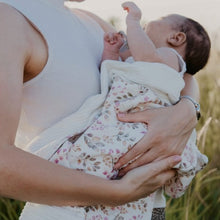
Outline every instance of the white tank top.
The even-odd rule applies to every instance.
[[[46,65],[41,73],[31,80],[24,84],[23,91],[23,96],[22,111],[15,144],[19,147],[23,147],[33,138],[45,129],[66,116],[77,110],[85,100],[86,98],[99,92],[99,65],[101,58],[103,47],[103,31],[95,21],[85,15],[76,16],[65,7],[63,0],[0,0],[0,1],[8,4],[14,7],[28,19],[41,33],[47,42],[48,50],[48,60]]]

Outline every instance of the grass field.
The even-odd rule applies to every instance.
[[[203,171],[199,173],[193,181],[187,192],[184,196],[178,199],[168,199],[167,202],[167,211],[166,209],[167,220],[220,220],[220,140],[220,51],[213,51],[210,61],[208,66],[196,76],[199,83],[201,95],[201,101],[202,117],[197,127],[198,135],[198,144],[201,151],[209,156],[209,164]],[[0,220],[17,220],[20,213],[24,203],[18,201],[2,198],[0,201]]]
[[[167,209],[166,211],[168,220],[220,220],[220,52],[216,51],[213,51],[209,64],[205,69],[198,74],[197,79],[199,83],[201,96],[201,101],[202,117],[197,127],[198,135],[198,143],[200,151],[209,156],[209,164],[205,169],[196,176],[186,194],[182,197],[178,199],[168,199],[167,204]]]

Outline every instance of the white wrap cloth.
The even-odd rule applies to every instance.
[[[184,81],[178,72],[164,64],[143,62],[126,63],[117,61],[104,61],[101,70],[101,94],[96,95],[91,97],[83,104],[79,110],[43,132],[37,137],[27,146],[27,150],[55,163],[107,179],[113,179],[117,176],[117,172],[112,169],[117,160],[140,140],[147,133],[147,125],[142,123],[130,123],[118,122],[116,112],[132,112],[144,110],[149,108],[164,107],[175,103],[179,100],[180,92],[184,86]],[[100,205],[87,207],[58,207],[27,203],[20,218],[22,220],[42,220],[63,219],[67,220],[74,219],[140,219],[151,219],[152,210],[155,202],[155,192],[146,198],[117,207],[108,207]],[[178,197],[182,195],[197,172],[203,168],[208,161],[207,157],[200,153],[196,145],[196,134],[194,130],[182,154],[182,161],[176,166],[177,170],[177,174],[168,184],[164,186],[165,192],[172,197]]]

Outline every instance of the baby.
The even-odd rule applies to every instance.
[[[60,145],[56,146],[56,151],[50,156],[49,160],[58,164],[107,179],[112,179],[117,178],[118,171],[113,168],[115,164],[121,156],[134,146],[147,132],[147,125],[143,123],[125,123],[117,120],[117,112],[124,112],[128,111],[132,112],[144,110],[148,108],[163,107],[176,103],[179,99],[181,89],[185,86],[182,77],[186,70],[189,74],[194,74],[204,66],[209,58],[210,42],[208,36],[203,28],[197,23],[189,19],[179,15],[170,15],[159,20],[149,23],[143,30],[140,25],[141,11],[133,2],[125,2],[122,7],[129,12],[126,19],[127,25],[127,41],[129,46],[129,50],[120,49],[124,42],[124,35],[117,33],[109,33],[104,36],[104,43],[103,62],[101,68],[101,78],[102,89],[107,91],[103,104],[97,108],[101,109],[91,124],[82,134],[70,136]],[[102,220],[152,219],[152,209],[158,206],[163,199],[161,190],[160,190],[143,199],[117,207],[109,207],[100,205],[87,207],[71,207],[73,215],[72,219]],[[207,162],[207,157],[199,152],[196,146],[196,137],[195,132],[193,132],[182,154],[182,161],[177,167],[177,174],[169,183],[164,186],[165,192],[172,197],[177,197],[182,195],[196,173],[204,167]],[[57,207],[56,212],[52,211],[49,206],[28,204],[25,208],[21,219],[28,219],[24,214],[29,212],[34,216],[39,216],[35,219],[42,219],[48,214],[47,210],[51,210],[49,215],[54,215],[54,219],[58,216],[58,212],[65,212],[65,208]],[[127,62],[113,61],[120,59]]]
[[[104,36],[105,48],[102,60],[109,59],[119,60],[119,56],[124,61],[131,55],[135,61],[140,61],[164,63],[178,71],[179,69],[179,62],[177,56],[172,48],[183,58],[186,64],[186,72],[193,75],[205,66],[208,60],[210,52],[211,43],[208,35],[204,28],[200,24],[193,20],[177,14],[173,14],[163,17],[158,20],[152,21],[144,26],[144,28],[140,27],[141,11],[133,2],[126,2],[121,6],[129,12],[126,19],[127,27],[127,40],[123,46],[123,50],[119,50],[121,46],[122,37],[121,33],[109,33]],[[129,50],[124,50],[128,44],[127,41],[129,42]]]

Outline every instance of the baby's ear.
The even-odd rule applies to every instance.
[[[172,34],[168,37],[167,42],[172,46],[177,47],[183,45],[186,41],[186,34],[182,32],[177,32]]]

